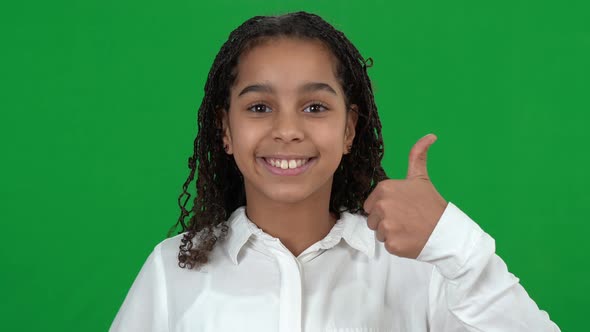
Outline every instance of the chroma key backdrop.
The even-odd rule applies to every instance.
[[[249,17],[303,10],[317,13],[346,34],[365,57],[374,59],[369,72],[383,125],[385,148],[384,166],[390,178],[404,178],[409,150],[419,138],[431,132],[439,137],[429,150],[428,171],[439,193],[458,206],[496,240],[497,252],[542,310],[546,310],[563,331],[584,331],[588,314],[590,233],[590,154],[590,2],[582,1],[515,0],[511,1],[337,1],[239,0],[191,1],[6,1],[0,8],[1,48],[0,57],[0,140],[2,154],[0,190],[1,331],[106,331],[148,254],[180,216],[177,199],[188,173],[187,165],[196,132],[196,113],[203,94],[203,86],[214,57],[232,30]]]

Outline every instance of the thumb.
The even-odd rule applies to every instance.
[[[428,134],[417,141],[417,142],[412,148],[409,155],[409,163],[407,177],[408,179],[413,178],[418,178],[429,179],[427,169],[427,152],[430,146],[437,140],[437,136],[433,134]]]

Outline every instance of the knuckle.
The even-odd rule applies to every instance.
[[[394,225],[388,220],[382,222],[383,226],[382,228],[385,232],[389,233],[393,231],[394,229]]]
[[[393,254],[398,252],[398,248],[394,241],[388,240],[390,241],[386,241],[384,244],[385,247],[388,252]]]
[[[374,209],[376,209],[382,212],[386,210],[385,207],[385,201],[383,200],[378,200],[374,205]]]
[[[385,240],[385,239],[382,232],[378,232],[377,230],[376,235],[376,237],[379,242],[384,242]]]
[[[387,192],[390,192],[394,190],[396,182],[396,180],[390,179],[391,180],[384,181],[383,186],[383,190]]]
[[[380,222],[377,226],[377,230],[382,233],[383,233],[387,232],[386,228],[384,227],[386,227],[386,223],[382,221],[383,222]]]

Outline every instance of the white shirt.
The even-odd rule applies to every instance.
[[[177,257],[182,234],[162,241],[153,250],[135,280],[110,328],[110,332],[196,332],[253,331],[262,332],[339,331],[343,332],[408,331],[414,332],[431,331],[503,331],[535,332],[560,331],[545,311],[541,311],[519,283],[519,279],[508,271],[505,263],[495,253],[495,241],[472,220],[453,204],[449,203],[424,248],[416,260],[398,257],[389,253],[368,226],[363,215],[344,212],[326,237],[312,245],[296,257],[277,239],[264,232],[246,217],[245,207],[238,208],[229,218],[229,231],[225,242],[218,242],[211,253],[210,262],[199,271],[179,268]]]

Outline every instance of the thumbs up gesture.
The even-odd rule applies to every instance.
[[[379,182],[364,203],[363,208],[368,214],[367,223],[369,228],[376,231],[376,237],[378,241],[383,242],[385,247],[388,252],[397,256],[415,259],[419,256],[443,213],[447,205],[447,201],[437,192],[428,175],[426,162],[428,147],[438,139],[434,134],[428,134],[420,139],[412,148],[409,155],[409,165],[406,179],[400,180],[389,179]]]

